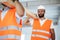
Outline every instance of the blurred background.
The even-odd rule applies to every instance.
[[[24,6],[28,8],[31,12],[37,13],[37,8],[40,4],[41,5],[45,6],[46,10],[46,12],[45,17],[53,20],[55,32],[56,36],[56,40],[60,40],[60,0],[20,0],[20,1],[23,5]],[[24,40],[30,40],[31,33],[32,29],[32,27],[28,26],[24,27],[23,28],[23,33],[25,36]],[[0,8],[1,10],[1,6],[0,4]]]

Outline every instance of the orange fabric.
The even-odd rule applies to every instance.
[[[16,39],[0,39],[1,40],[18,40]]]
[[[40,24],[39,20],[37,18],[35,21],[34,19],[33,28],[34,29],[43,30],[50,31],[51,22],[53,21],[49,20],[46,20],[42,26]]]
[[[16,24],[15,13],[16,10],[15,9],[12,9],[8,10],[8,11],[5,16],[3,20],[2,19],[3,26],[7,26],[12,25],[18,26]]]
[[[0,31],[0,36],[9,35],[7,34],[12,34],[20,36],[21,34],[21,32],[20,31],[11,29],[12,30],[6,30]]]
[[[9,25],[20,26],[18,27],[22,28],[22,26],[17,24],[19,23],[16,22],[16,16],[15,15],[16,9],[15,8],[13,9],[8,10],[8,11],[5,16],[2,22],[2,27],[9,26]],[[8,21],[7,22],[7,20],[8,20]]]
[[[16,16],[15,15],[16,9],[12,9],[8,10],[8,11],[5,16],[3,20],[2,21],[2,27],[9,26],[10,25],[19,26],[21,25],[18,25],[17,21],[16,23]]]
[[[44,35],[45,36],[50,37],[50,35],[42,32],[32,32],[32,34]]]
[[[46,40],[48,39],[44,39],[39,37],[32,37],[32,39],[30,40]]]
[[[33,25],[33,30],[44,30],[50,32],[50,28],[51,24],[52,21],[50,20],[46,20],[44,24],[43,23],[42,27],[39,21],[39,19],[35,19]],[[36,34],[46,36],[50,38],[51,36],[51,34],[47,34],[42,32],[32,32],[32,34]],[[35,40],[34,39],[39,40],[43,40],[44,38],[41,39],[39,38],[34,37],[34,38],[31,37],[31,40]]]
[[[13,9],[8,10],[8,11],[5,16],[3,20],[2,21],[2,27],[8,26],[11,25],[18,26],[22,27],[17,23],[15,14],[16,10],[15,8]]]
[[[17,23],[15,13],[16,13],[16,9],[14,7],[13,9],[9,9],[6,14],[3,20],[1,20],[2,25],[1,23],[2,27],[1,25],[0,28],[2,28],[10,26],[14,26],[20,28],[18,27],[22,28],[22,26],[21,26]],[[11,34],[15,35],[14,34],[18,36],[21,36],[21,31],[20,30],[12,29],[9,29],[5,30],[0,30],[0,36],[2,36]],[[8,39],[8,38],[7,37],[7,39]]]
[[[1,14],[2,10],[0,10],[0,27],[1,25]]]
[[[7,3],[9,2],[3,2],[3,4],[4,4],[10,8],[15,8],[15,6],[12,6],[14,5]]]

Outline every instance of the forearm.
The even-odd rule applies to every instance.
[[[34,16],[34,13],[30,12],[29,10],[25,8],[26,14],[26,15],[31,17],[32,18],[36,19],[37,18],[35,14]]]
[[[51,39],[54,40],[55,40],[55,34],[54,29],[51,29]]]
[[[55,34],[53,33],[51,37],[53,39],[51,40],[55,40]]]
[[[25,26],[26,25],[30,25],[30,21],[28,20],[31,18],[27,17],[24,21]]]
[[[19,15],[24,13],[24,9],[22,5],[19,1],[15,1],[15,4],[16,10]]]
[[[15,8],[16,7],[11,4],[7,2],[4,2],[0,4],[4,5],[3,6],[11,8]]]

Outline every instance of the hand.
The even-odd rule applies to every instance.
[[[0,2],[6,2],[8,0],[0,0]]]
[[[8,3],[13,5],[14,6],[17,4],[15,3],[20,1],[18,0],[7,0]]]
[[[15,6],[7,2],[2,2],[2,4],[4,7],[15,8]]]

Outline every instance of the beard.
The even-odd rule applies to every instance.
[[[41,14],[38,14],[39,18],[45,17],[44,16],[44,14],[40,15]]]

